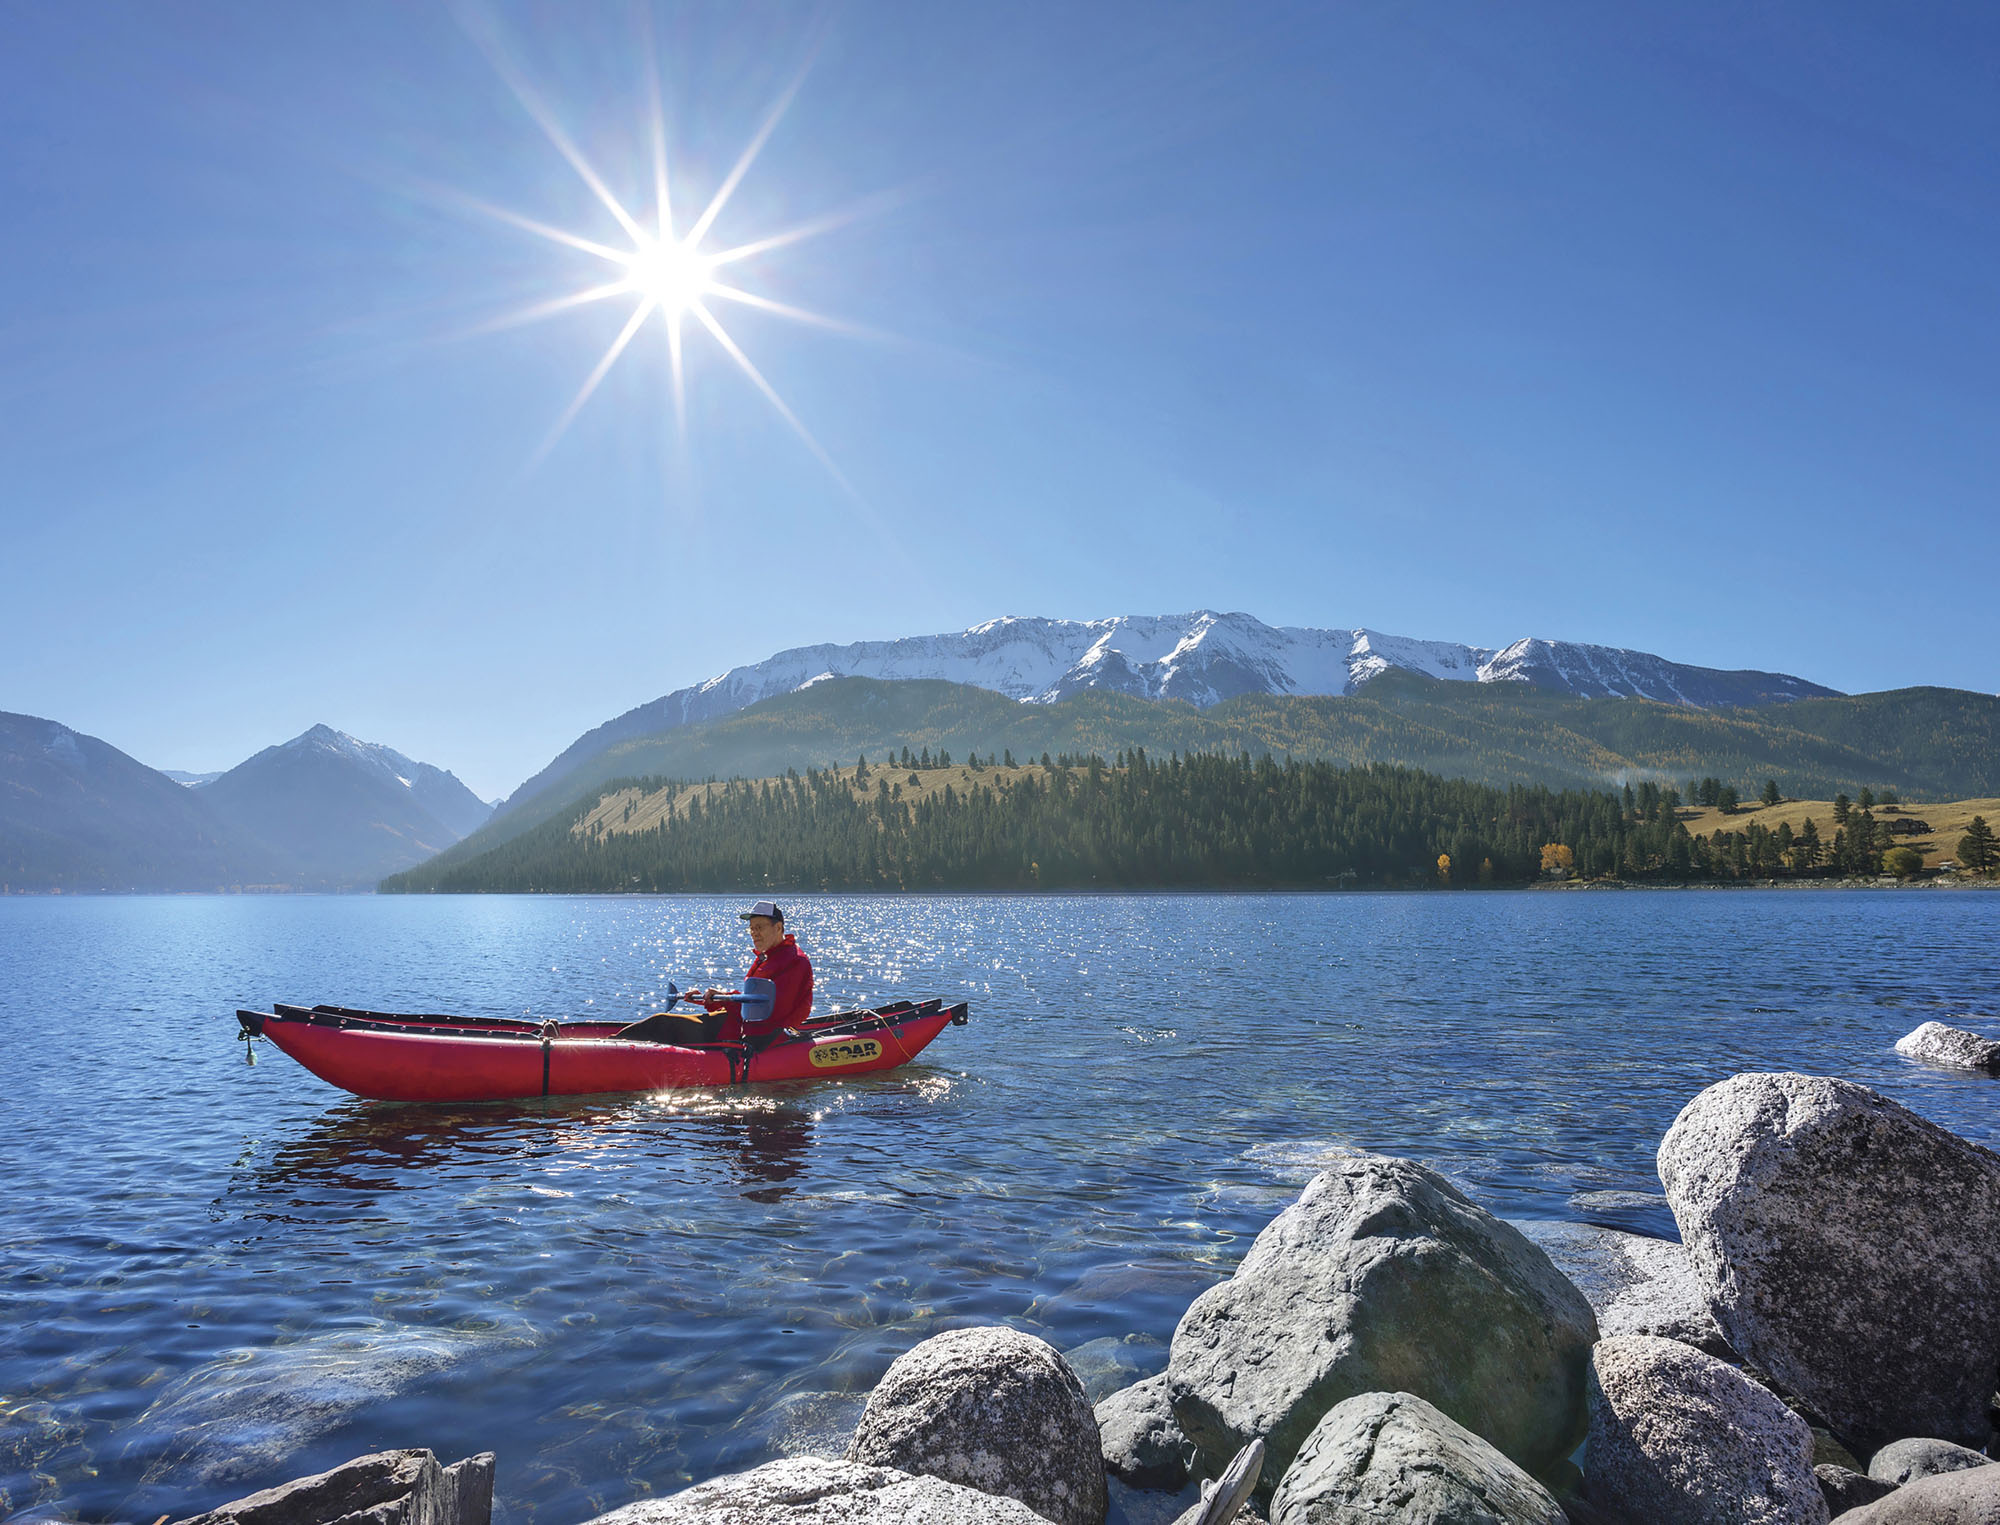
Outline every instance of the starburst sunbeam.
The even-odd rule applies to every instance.
[[[485,330],[518,326],[626,295],[633,299],[632,311],[532,458],[536,463],[547,457],[649,320],[658,314],[665,334],[675,433],[686,443],[690,373],[687,320],[691,315],[849,497],[875,520],[850,480],[715,314],[709,302],[723,301],[791,322],[843,334],[881,339],[887,335],[762,294],[739,283],[716,280],[716,270],[725,265],[743,269],[756,259],[845,226],[896,198],[879,197],[723,248],[705,247],[722,214],[793,107],[811,67],[817,43],[763,114],[753,134],[686,233],[676,233],[667,111],[649,12],[641,6],[638,26],[646,67],[642,155],[649,160],[653,207],[641,210],[622,203],[503,45],[498,29],[466,0],[453,5],[461,25],[536,127],[622,230],[626,244],[589,236],[473,197],[448,191],[448,199],[500,222],[616,267],[620,276],[552,297],[490,321]]]

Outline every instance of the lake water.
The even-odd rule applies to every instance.
[[[1908,1064],[1889,1045],[1923,1019],[1951,1018],[2000,1036],[2000,893],[1743,891],[1427,895],[826,898],[798,902],[793,927],[816,961],[820,1005],[932,994],[972,1002],[972,1024],[946,1030],[917,1067],[882,1077],[744,1090],[444,1108],[364,1104],[327,1088],[265,1044],[247,1067],[232,1009],[279,1000],[502,1014],[628,1016],[650,1010],[665,981],[724,983],[742,970],[735,902],[707,898],[173,898],[0,900],[0,1180],[0,1514],[139,1521],[187,1513],[380,1447],[499,1452],[499,1517],[556,1525],[782,1454],[838,1445],[888,1362],[925,1336],[956,1325],[1006,1320],[1070,1350],[1101,1388],[1157,1368],[1177,1318],[1336,1145],[1410,1155],[1439,1168],[1494,1212],[1674,1233],[1653,1169],[1658,1136],[1700,1087],[1743,1069],[1791,1068],[1859,1079],[1972,1139],[2000,1142],[2000,1083]]]

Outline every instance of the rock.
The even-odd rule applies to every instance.
[[[991,1496],[936,1477],[911,1475],[888,1468],[800,1456],[773,1461],[746,1473],[718,1478],[665,1498],[641,1500],[598,1517],[588,1525],[1048,1525],[1047,1521],[1017,1500]]]
[[[1271,1525],[1371,1525],[1392,1519],[1402,1525],[1567,1525],[1562,1509],[1542,1486],[1493,1447],[1419,1397],[1404,1393],[1370,1393],[1343,1401],[1323,1417],[1309,1435],[1272,1497]]]
[[[430,1450],[408,1449],[366,1455],[331,1470],[264,1490],[184,1521],[177,1525],[490,1525],[494,1456],[484,1452],[442,1469]]]
[[[1871,1457],[1867,1470],[1868,1477],[1897,1486],[1925,1478],[1995,1463],[1985,1454],[1947,1441],[1928,1438],[1906,1438],[1883,1447]]]
[[[1649,1336],[1619,1336],[1600,1342],[1592,1356],[1590,1431],[1585,1469],[1589,1494],[1597,1503],[1650,1525],[1824,1525],[1829,1511],[1813,1470],[1811,1428],[1773,1396],[1722,1361],[1678,1342]]]
[[[1061,1352],[1064,1358],[1078,1378],[1089,1401],[1095,1404],[1114,1393],[1161,1372],[1167,1361],[1167,1346],[1152,1336],[1129,1334],[1122,1337],[1104,1337]]]
[[[1730,1362],[1737,1358],[1705,1304],[1705,1297],[1680,1244],[1585,1223],[1524,1221],[1514,1225],[1541,1248],[1591,1303],[1601,1336],[1644,1334],[1679,1340]]]
[[[1659,1169],[1696,1275],[1725,1336],[1740,1354],[1810,1406],[1852,1447],[1871,1449],[1903,1436],[1925,1434],[1983,1446],[1989,1433],[1987,1410],[2000,1357],[2000,1233],[2000,1156],[1951,1134],[1863,1086],[1794,1074],[1743,1074],[1706,1089],[1683,1110],[1659,1147]]]
[[[1991,1525],[2000,1520],[2000,1467],[1970,1469],[1921,1479],[1893,1491],[1881,1499],[1840,1516],[1841,1525]]]
[[[1100,1449],[1106,1469],[1125,1483],[1141,1489],[1176,1491],[1187,1485],[1194,1450],[1178,1426],[1169,1398],[1164,1372],[1111,1395],[1096,1405],[1094,1412],[1100,1432]]]
[[[1895,1050],[1906,1057],[1938,1065],[1979,1071],[1989,1075],[2000,1075],[2000,1041],[1986,1039],[1972,1032],[1929,1020],[1895,1043]]]
[[[872,1394],[846,1453],[848,1461],[933,1477],[1020,1501],[1058,1525],[1100,1525],[1106,1509],[1105,1474],[1097,1424],[1077,1378],[1053,1346],[1003,1325],[952,1330],[928,1339],[896,1359]]]
[[[1470,1201],[1436,1173],[1410,1161],[1360,1154],[1336,1162],[1264,1229],[1233,1276],[1199,1296],[1179,1323],[1170,1348],[1169,1387],[1176,1417],[1212,1471],[1254,1437],[1267,1443],[1261,1486],[1274,1489],[1313,1428],[1337,1403],[1366,1392],[1405,1391],[1422,1398],[1532,1472],[1571,1452],[1584,1429],[1584,1372],[1597,1327],[1588,1303],[1535,1244]]]
[[[1878,1481],[1852,1469],[1838,1464],[1815,1464],[1814,1471],[1831,1516],[1837,1518],[1847,1511],[1875,1501],[1893,1491],[1895,1485]]]

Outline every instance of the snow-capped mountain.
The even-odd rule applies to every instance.
[[[451,773],[318,724],[295,739],[265,750],[192,792],[226,821],[276,849],[293,865],[298,881],[338,886],[368,884],[444,849],[484,823],[492,811]]]
[[[1087,622],[1005,616],[960,633],[792,649],[667,695],[590,731],[512,795],[503,811],[549,787],[586,759],[624,740],[712,719],[828,678],[939,679],[982,687],[1027,702],[1051,703],[1092,687],[1207,706],[1244,694],[1348,695],[1392,668],[1450,681],[1521,683],[1583,697],[1640,697],[1693,706],[1760,705],[1836,692],[1791,676],[1752,671],[1732,672],[1676,664],[1642,652],[1530,638],[1497,649],[1389,635],[1361,628],[1272,627],[1247,614],[1198,611],[1182,615],[1117,617]]]

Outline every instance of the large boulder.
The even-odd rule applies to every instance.
[[[952,1330],[922,1342],[894,1362],[872,1394],[846,1453],[848,1461],[942,1479],[987,1493],[1016,1499],[1058,1525],[1100,1525],[1106,1510],[1105,1476],[1097,1423],[1078,1380],[1057,1350],[1036,1337],[1001,1325]]]
[[[1843,1440],[1864,1454],[1900,1436],[1934,1435],[1979,1447],[1988,1439],[1987,1411],[2000,1363],[2000,1156],[1947,1132],[1865,1087],[1834,1079],[1766,1073],[1740,1075],[1704,1090],[1684,1109],[1660,1145],[1658,1166],[1693,1267],[1723,1333],[1742,1356],[1816,1411]]]
[[[1997,1463],[1983,1453],[1947,1441],[1928,1438],[1906,1438],[1883,1447],[1870,1458],[1867,1473],[1871,1478],[1898,1486],[1929,1477]]]
[[[1922,1479],[1894,1490],[1878,1501],[1840,1516],[1841,1525],[1991,1525],[2000,1520],[2000,1467],[1970,1469]]]
[[[1167,1375],[1175,1414],[1211,1471],[1254,1437],[1267,1444],[1261,1487],[1274,1489],[1321,1416],[1346,1399],[1368,1392],[1408,1392],[1424,1399],[1532,1472],[1567,1456],[1584,1433],[1584,1371],[1597,1328],[1589,1304],[1540,1249],[1429,1170],[1411,1161],[1357,1153],[1314,1178],[1299,1199],[1265,1227],[1233,1276],[1197,1297],[1174,1333]]]
[[[1420,1398],[1406,1393],[1369,1393],[1346,1400],[1327,1413],[1313,1429],[1272,1497],[1271,1525],[1376,1525],[1387,1520],[1409,1525],[1567,1525],[1563,1510],[1541,1485],[1492,1446]]]
[[[1895,1050],[1906,1057],[1942,1066],[1978,1071],[1990,1075],[2000,1076],[2000,1041],[1986,1039],[1975,1033],[1934,1021],[1927,1021],[1895,1043]]]
[[[365,1455],[330,1470],[255,1493],[183,1521],[177,1525],[489,1525],[495,1460],[493,1453],[481,1453],[444,1468],[428,1449],[405,1449]]]
[[[1017,1500],[992,1496],[932,1476],[917,1477],[892,1469],[810,1457],[776,1460],[745,1473],[718,1478],[665,1498],[642,1500],[597,1517],[587,1525],[1048,1525],[1047,1521]]]
[[[1600,1342],[1592,1356],[1590,1428],[1585,1470],[1589,1497],[1608,1508],[1647,1525],[1824,1525],[1830,1514],[1813,1469],[1811,1428],[1778,1399],[1727,1364],[1679,1342],[1651,1336],[1619,1336]]]
[[[1187,1485],[1194,1450],[1179,1427],[1169,1400],[1166,1375],[1161,1373],[1110,1395],[1095,1406],[1094,1413],[1099,1429],[1101,1454],[1107,1470],[1122,1481],[1139,1489],[1177,1491]]]
[[[1645,1334],[1680,1340],[1729,1361],[1735,1356],[1706,1305],[1705,1295],[1680,1244],[1586,1223],[1562,1221],[1527,1221],[1516,1224],[1525,1235],[1547,1252],[1553,1262],[1587,1297],[1596,1315],[1600,1335]]]

